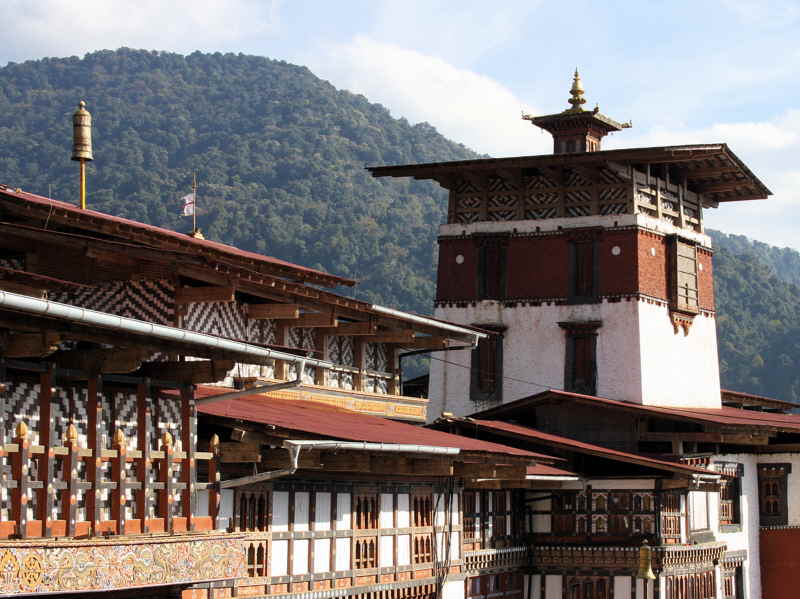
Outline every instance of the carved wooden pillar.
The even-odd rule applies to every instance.
[[[275,340],[276,345],[283,346],[287,346],[288,331],[289,325],[279,319],[276,323]],[[274,379],[283,380],[287,379],[287,363],[282,360],[276,360],[274,367]]]
[[[99,535],[98,525],[100,518],[99,498],[102,480],[102,438],[99,432],[99,427],[102,420],[102,406],[99,398],[102,392],[102,377],[90,377],[87,383],[87,445],[92,453],[92,459],[87,464],[87,479],[90,484],[86,498],[86,517],[90,524],[90,535]]]
[[[364,391],[366,382],[365,369],[365,344],[367,343],[358,337],[354,337],[353,342],[354,363],[358,371],[354,376],[353,386],[356,391]]]
[[[213,434],[209,444],[209,451],[213,454],[208,463],[208,512],[211,519],[212,529],[216,529],[220,505],[220,493],[218,485],[219,479],[218,468],[219,470],[219,459],[220,451],[218,434]]]
[[[181,468],[181,481],[185,486],[181,493],[181,504],[182,514],[186,519],[186,527],[187,531],[195,530],[194,515],[196,511],[196,496],[194,492],[194,485],[196,478],[195,443],[197,423],[196,410],[194,399],[194,386],[184,386],[181,390],[181,441],[184,457]]]
[[[136,506],[135,517],[139,519],[142,533],[146,533],[150,531],[148,520],[149,512],[148,508],[151,500],[152,490],[151,476],[152,466],[152,444],[149,426],[151,419],[150,407],[146,404],[151,391],[148,378],[144,381],[137,386],[137,447],[141,455],[136,465],[136,477],[141,487],[135,493],[135,502]]]
[[[55,494],[55,490],[52,485],[54,478],[53,466],[54,462],[53,443],[53,434],[51,412],[52,388],[55,377],[54,367],[50,366],[47,372],[40,373],[39,409],[39,443],[43,448],[43,452],[38,459],[38,477],[42,484],[36,492],[37,498],[35,518],[41,521],[42,537],[52,537],[51,517]]]
[[[173,492],[172,473],[174,449],[172,436],[169,432],[165,430],[162,436],[162,449],[163,455],[159,470],[159,481],[163,487],[159,493],[159,511],[164,520],[164,532],[173,532],[172,514]]]
[[[120,428],[116,428],[113,438],[113,448],[116,452],[116,456],[112,460],[112,482],[116,483],[116,488],[112,491],[111,512],[111,518],[116,524],[116,530],[117,534],[121,535],[125,533],[126,520],[125,514],[127,482],[126,475],[127,443],[123,432]]]
[[[27,537],[28,509],[27,511],[29,481],[28,474],[30,463],[30,447],[28,427],[24,421],[20,421],[16,428],[14,442],[18,447],[18,451],[11,456],[12,477],[16,482],[16,488],[11,490],[11,516],[16,525],[16,534],[21,538]]]
[[[67,487],[61,493],[61,516],[66,522],[66,535],[74,538],[76,529],[78,480],[79,452],[77,427],[70,421],[64,442],[67,453],[62,463],[62,479],[67,483]]]

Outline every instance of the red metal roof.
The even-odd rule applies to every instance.
[[[532,442],[544,444],[619,461],[637,464],[657,469],[686,474],[718,474],[704,469],[641,455],[616,450],[541,431],[531,428],[500,421],[480,420],[469,418],[466,422],[495,432],[504,433],[528,439]]]
[[[566,476],[573,477],[579,477],[576,473],[569,471],[542,464],[536,464],[536,465],[527,467],[527,475],[532,476],[547,476],[562,477]]]
[[[14,190],[10,187],[0,184],[0,198],[18,200],[48,209],[56,208],[68,213],[85,224],[87,219],[117,224],[148,232],[162,237],[166,240],[176,241],[188,248],[195,247],[213,250],[235,258],[248,260],[273,266],[295,272],[299,278],[313,277],[326,280],[333,285],[354,285],[355,281],[272,257],[244,250],[214,241],[195,238],[186,234],[89,209],[83,210],[78,206],[27,192]]]
[[[694,408],[650,406],[551,389],[529,397],[520,399],[473,415],[475,416],[496,417],[548,399],[557,399],[570,400],[592,404],[599,404],[612,408],[663,416],[668,418],[730,426],[779,429],[790,432],[800,432],[800,414],[788,414],[764,412],[727,407],[713,408]]]
[[[347,410],[311,401],[278,399],[260,395],[240,397],[208,404],[198,404],[198,411],[203,414],[264,424],[333,439],[382,443],[414,444],[458,448],[464,451],[503,454],[551,462],[560,460],[555,457],[433,430]],[[197,390],[197,397],[208,397],[229,391],[218,387],[200,386]]]

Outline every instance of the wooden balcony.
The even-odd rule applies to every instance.
[[[476,551],[464,552],[463,557],[464,570],[468,572],[476,572],[484,570],[520,568],[528,565],[529,549],[527,546],[517,546],[497,549],[484,549]]]

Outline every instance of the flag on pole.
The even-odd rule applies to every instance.
[[[193,216],[195,213],[195,193],[191,193],[186,195],[181,198],[183,202],[183,210],[182,212],[183,216]]]

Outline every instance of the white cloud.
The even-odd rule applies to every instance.
[[[372,101],[381,103],[390,108],[395,116],[403,116],[413,122],[428,121],[447,137],[462,143],[479,152],[496,156],[534,154],[548,152],[552,146],[550,135],[540,135],[538,130],[521,120],[521,112],[526,106],[510,90],[487,76],[456,67],[440,58],[357,35],[350,43],[334,46],[308,57],[309,65],[317,75],[336,81],[336,85],[364,95]]]
[[[8,60],[21,60],[50,56],[79,55],[99,49],[125,46],[182,52],[190,52],[198,48],[236,49],[235,44],[243,38],[269,34],[277,27],[279,4],[277,0],[258,2],[250,0],[139,0],[135,3],[121,0],[84,0],[78,3],[61,0],[6,0],[0,4],[0,21],[5,24],[3,31],[4,49],[0,51],[0,64]]]

